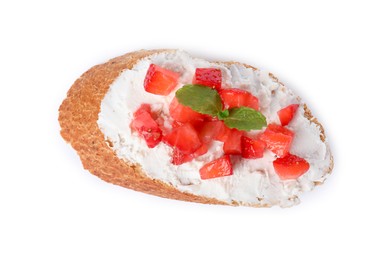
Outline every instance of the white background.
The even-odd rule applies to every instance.
[[[390,8],[380,1],[284,1],[172,1],[101,1],[82,2],[60,1],[1,1],[0,6],[0,125],[1,142],[0,173],[0,259],[336,259],[340,258],[389,259],[390,225],[389,115],[390,31]],[[60,137],[57,119],[59,106],[75,79],[90,67],[116,56],[143,48],[181,48],[196,56],[219,60],[236,60],[273,71],[285,83],[302,96],[325,127],[335,158],[334,173],[324,185],[303,196],[301,205],[288,209],[259,209],[201,205],[158,198],[105,183],[84,170],[76,153]]]

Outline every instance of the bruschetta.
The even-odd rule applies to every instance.
[[[333,159],[324,129],[303,101],[273,75],[267,71],[237,62],[214,62],[192,57],[183,50],[161,50],[136,51],[112,59],[105,63],[93,67],[76,80],[59,109],[59,120],[62,136],[78,153],[85,169],[108,182],[138,191],[167,198],[201,203],[261,207],[281,206],[288,207],[299,204],[299,195],[312,189],[326,179],[332,171]]]

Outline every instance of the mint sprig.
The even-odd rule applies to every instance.
[[[227,127],[245,131],[254,130],[258,130],[267,125],[266,118],[258,111],[248,107],[243,107],[233,108],[223,111],[221,98],[216,90],[205,86],[188,84],[179,89],[176,93],[176,97],[181,104],[190,108],[202,114],[210,115],[223,121]]]
[[[224,111],[220,111],[217,115],[217,116],[219,120],[223,120],[228,117],[229,117],[229,110],[222,110]]]
[[[235,128],[239,130],[243,130],[247,131],[252,130],[259,130],[263,128],[263,127],[267,125],[265,116],[260,113],[260,112],[248,107],[237,107],[239,108],[235,108],[229,109],[229,116],[223,119],[225,125],[229,127],[230,128]]]
[[[184,86],[176,91],[176,97],[180,103],[191,108],[196,111],[200,113],[209,115],[213,116],[217,116],[220,111],[222,111],[222,102],[220,97],[217,91],[211,88],[200,85],[193,85],[189,84]]]

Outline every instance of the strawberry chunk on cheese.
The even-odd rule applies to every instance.
[[[222,73],[220,69],[210,68],[197,68],[193,79],[193,84],[198,84],[210,87],[215,89],[218,90],[221,88],[222,78]]]
[[[170,114],[173,119],[178,122],[183,123],[196,123],[204,120],[205,116],[193,110],[189,107],[183,105],[179,103],[176,97],[174,97],[170,104],[169,109]]]
[[[240,155],[241,153],[241,138],[243,134],[243,132],[236,129],[230,129],[230,131],[227,138],[224,143],[223,148],[225,154],[234,155]]]
[[[232,164],[229,155],[225,155],[204,165],[200,170],[200,176],[202,180],[220,177],[224,176],[228,176],[233,174]]]
[[[308,171],[310,167],[309,163],[305,160],[295,155],[290,154],[288,153],[287,155],[282,158],[277,158],[273,163],[273,164],[275,171],[282,180],[292,179],[296,179]]]
[[[299,106],[299,104],[292,104],[282,109],[277,112],[279,118],[282,126],[288,125],[293,118]]]
[[[176,128],[173,128],[172,131],[165,136],[163,137],[163,141],[167,144],[177,149],[184,154],[190,154],[195,152],[202,144],[195,129],[194,128],[190,123],[187,123],[183,125]]]
[[[179,149],[174,148],[172,156],[172,164],[176,165],[180,165],[184,163],[188,162],[200,156],[205,154],[208,150],[208,146],[206,144],[202,144],[194,153],[190,154],[186,154],[182,153]]]
[[[267,128],[264,133],[259,136],[259,139],[265,142],[266,143],[266,147],[274,153],[279,157],[284,157],[289,151],[293,140],[294,134],[293,132],[286,128],[285,127],[274,124],[270,124]]]
[[[241,143],[242,157],[248,159],[262,158],[263,157],[263,153],[266,147],[266,143],[264,141],[260,140],[253,139],[242,135],[241,139]]]
[[[140,108],[133,114],[134,118],[130,125],[132,129],[136,130],[141,137],[146,141],[148,147],[151,148],[155,147],[161,141],[162,137],[162,131],[159,127],[157,123],[153,118],[151,113],[151,109],[150,105],[146,104],[142,104]]]
[[[231,88],[229,89],[223,89],[219,91],[219,93],[221,97],[225,109],[244,106],[252,108],[256,110],[259,110],[259,102],[258,98],[254,96],[249,92],[241,89]]]
[[[211,142],[213,140],[223,141],[222,142],[226,141],[230,132],[230,129],[226,127],[226,126],[223,122],[218,120],[219,121],[215,121],[205,122],[202,127],[200,131],[199,136],[202,142],[207,143]]]
[[[158,95],[163,95],[165,96],[171,93],[173,89],[178,85],[179,74],[169,70],[163,68],[155,64],[151,64],[147,72],[146,76],[144,80],[144,88],[147,92]]]

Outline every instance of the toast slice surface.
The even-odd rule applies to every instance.
[[[61,105],[59,109],[59,121],[61,128],[61,135],[77,152],[80,157],[84,168],[105,181],[138,191],[166,198],[209,204],[236,205],[242,205],[258,207],[263,207],[272,206],[265,203],[254,203],[248,204],[235,201],[227,202],[205,196],[201,196],[181,191],[168,183],[152,178],[142,170],[142,166],[136,163],[131,163],[118,157],[112,148],[112,144],[107,140],[99,127],[98,122],[102,101],[112,84],[124,70],[131,70],[138,61],[148,56],[164,52],[169,52],[174,50],[144,50],[133,52],[114,58],[103,64],[94,66],[77,79],[68,92],[66,98]],[[305,116],[307,119],[320,127],[321,131],[321,139],[324,143],[326,140],[324,129],[315,117],[313,117],[308,107],[304,104]],[[330,173],[333,166],[333,160],[332,158],[328,168],[324,174]],[[236,62],[219,62],[226,65],[241,64]],[[274,75],[269,76],[282,85]],[[243,65],[247,67],[254,68],[247,65]]]

